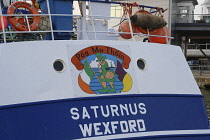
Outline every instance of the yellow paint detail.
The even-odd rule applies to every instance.
[[[127,73],[124,77],[122,82],[124,86],[124,88],[123,88],[122,92],[126,92],[130,90],[132,86],[132,80],[131,76]]]

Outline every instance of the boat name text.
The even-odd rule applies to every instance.
[[[107,46],[91,46],[81,50],[74,55],[71,59],[71,61],[78,70],[83,70],[84,68],[84,64],[83,66],[82,60],[86,59],[86,57],[88,57],[95,54],[97,53],[101,53],[114,56],[115,57],[122,60],[122,64],[123,68],[128,69],[129,67],[130,61],[131,63],[131,58],[123,52],[115,48],[114,48]]]
[[[79,61],[87,57],[92,54],[99,53],[104,53],[112,55],[117,57],[123,60],[124,60],[124,56],[121,52],[121,51],[116,50],[110,47],[105,46],[102,48],[97,47],[99,46],[92,46],[91,49],[87,50],[83,51],[85,52],[82,51],[76,54],[76,58],[77,57]]]
[[[78,125],[80,129],[83,136],[84,137],[95,136],[104,135],[108,135],[118,133],[126,133],[137,132],[146,131],[146,127],[145,124],[144,119],[136,119],[126,120],[126,116],[123,120],[118,120],[115,118],[114,121],[108,121],[113,119],[113,117],[119,117],[119,119],[123,117],[123,116],[140,115],[144,115],[147,113],[146,106],[144,103],[134,103],[132,104],[127,104],[111,105],[107,105],[93,106],[77,108],[78,107],[72,107],[70,110],[71,118],[76,121],[81,120]],[[99,120],[101,121],[90,123],[91,120],[95,121]],[[87,124],[85,120],[89,120]],[[104,118],[103,122],[102,118]],[[109,120],[107,121],[104,120]],[[83,123],[80,122],[85,122]]]

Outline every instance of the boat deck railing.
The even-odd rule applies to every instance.
[[[190,49],[194,49],[199,50],[198,46],[199,45],[201,49],[204,50],[210,50],[210,43],[202,43],[204,44],[199,44],[197,45],[193,44],[187,44],[187,48]]]
[[[14,42],[19,41],[24,41],[15,37],[15,35],[21,36],[23,34],[35,34],[37,35],[36,39],[30,39],[33,40],[44,40],[43,34],[50,34],[51,36],[51,40],[55,40],[54,33],[61,33],[59,32],[66,33],[70,33],[76,35],[79,33],[87,34],[85,35],[88,36],[88,33],[93,33],[96,37],[96,34],[99,33],[103,33],[119,36],[119,34],[131,34],[132,36],[132,40],[135,41],[134,35],[137,35],[141,37],[146,37],[150,36],[161,37],[172,39],[174,37],[155,35],[150,35],[148,31],[148,34],[138,33],[133,33],[131,25],[131,22],[129,17],[113,17],[109,16],[93,15],[85,15],[61,14],[51,14],[49,8],[50,10],[49,0],[46,0],[48,12],[48,14],[10,14],[10,15],[2,13],[2,8],[0,5],[0,14],[2,30],[0,32],[0,43]],[[72,22],[74,21],[78,21],[78,19],[81,19],[90,20],[93,27],[93,30],[84,30],[78,30],[77,26],[75,24],[72,29],[73,30],[57,30],[53,29],[53,26],[52,17],[61,17],[59,16],[66,17],[73,17]],[[130,31],[132,32],[120,32],[116,30],[114,31],[109,31],[107,28],[107,31],[99,31],[95,29],[94,21],[97,20],[102,20],[100,19],[110,20],[112,19],[127,20],[129,21]],[[28,27],[28,31],[18,31],[12,28],[11,24],[8,27],[4,28],[4,24],[3,17],[7,18],[13,16],[14,16],[17,18],[22,18],[26,19],[26,22]],[[49,26],[50,26],[49,30],[39,30],[31,31],[30,29],[29,18],[35,16],[37,16],[44,17],[42,16],[49,17]],[[118,4],[120,3],[114,2],[114,4]],[[149,7],[150,8],[149,6],[144,6],[145,8]],[[96,2],[98,1],[93,1]],[[87,25],[82,25],[85,26]],[[71,39],[73,38],[68,38]]]
[[[209,24],[210,22],[210,14],[194,14],[180,13],[182,14],[178,14],[174,15],[176,16],[176,23],[198,23]]]

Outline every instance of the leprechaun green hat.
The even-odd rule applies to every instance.
[[[95,54],[98,60],[95,61],[98,62],[106,59],[106,56],[102,56],[101,53],[97,53]]]

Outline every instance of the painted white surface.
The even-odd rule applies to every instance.
[[[129,134],[122,134],[106,136],[91,137],[87,138],[75,139],[78,140],[99,140],[97,139],[104,140],[118,139],[123,138],[133,138],[137,137],[154,136],[167,136],[171,137],[169,136],[179,135],[198,134],[200,135],[205,134],[209,134],[210,132],[210,130],[208,129],[201,129],[197,130],[179,130],[163,131],[155,131],[145,132],[141,132]]]
[[[53,42],[26,42],[22,43],[15,43],[1,44],[2,54],[0,58],[0,78],[1,76],[0,85],[1,90],[0,95],[0,105],[21,103],[38,101],[58,99],[72,97],[72,81],[70,76],[69,65],[70,64],[66,63],[66,70],[62,73],[56,72],[53,68],[53,62],[57,59],[61,59],[66,62],[68,62],[67,52],[67,48],[66,44],[60,45]]]
[[[105,95],[91,95],[86,93],[81,90],[77,83],[78,74],[80,73],[71,62],[71,57],[79,51],[87,47],[97,45],[103,45],[112,47],[120,50],[132,58],[129,69],[127,71],[133,79],[133,86],[130,91],[122,94],[201,94],[192,74],[187,64],[180,48],[175,46],[156,44],[139,42],[117,41],[112,41],[40,41],[0,44],[1,55],[0,58],[0,90],[1,88],[0,97],[0,105],[4,105],[22,103],[70,98],[92,96],[107,96]],[[63,72],[56,72],[53,67],[53,63],[56,59],[60,59],[64,61],[67,69]],[[144,70],[140,70],[137,66],[137,60],[140,58],[145,59],[147,68]],[[114,96],[119,94],[110,94]]]
[[[121,41],[123,42],[115,41],[108,41],[110,42],[103,41],[99,42],[95,41],[84,41],[84,45],[88,46],[92,46],[96,44],[101,45],[101,44],[116,48],[122,51],[131,57],[131,61],[130,68],[125,70],[130,74],[134,81],[134,87],[127,93],[135,94],[137,93],[156,94],[200,94],[199,88],[198,88],[190,69],[185,59],[181,50],[179,46],[166,45],[149,43],[137,42]],[[138,68],[136,63],[139,58],[145,59],[147,67],[145,70],[141,70]],[[70,50],[74,54],[84,47],[80,42],[80,45],[76,45],[79,47],[74,47],[75,50]],[[127,46],[129,46],[130,51],[127,51]],[[75,71],[74,67],[70,67]],[[77,75],[79,74],[74,74]]]

